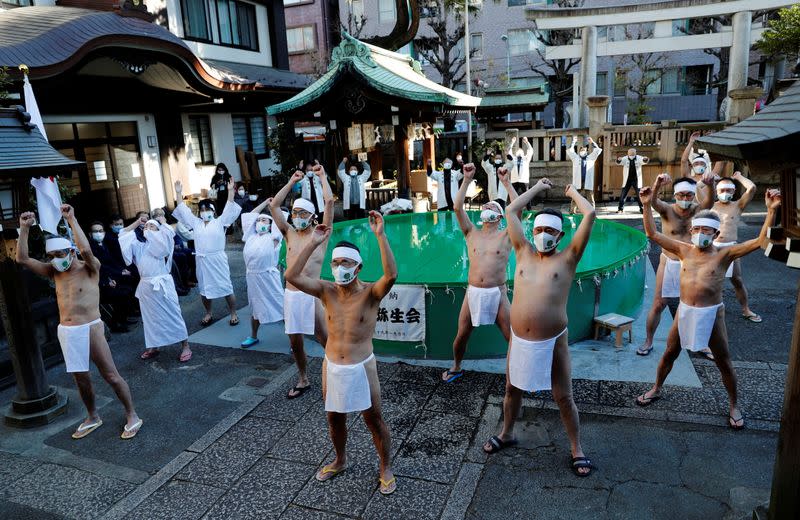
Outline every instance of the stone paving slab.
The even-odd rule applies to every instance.
[[[47,512],[72,518],[92,518],[100,515],[134,489],[134,485],[121,481],[99,476],[71,468],[50,464],[43,464],[0,491],[0,498],[26,506],[41,509]]]
[[[323,458],[328,452],[331,445],[326,414],[320,410],[323,403],[319,402],[308,412],[297,420],[273,446],[269,451],[269,456],[278,459],[311,465],[315,467],[320,464]]]
[[[63,520],[67,518],[63,516],[45,512],[41,510],[19,504],[6,500],[0,499],[0,512],[2,512],[2,518],[17,520]]]
[[[494,376],[490,374],[467,372],[464,376],[451,383],[443,383],[438,386],[425,407],[428,410],[463,415],[471,417],[479,417],[486,401],[489,387],[493,382]]]
[[[178,481],[173,481],[167,483],[151,495],[127,516],[125,520],[169,520],[177,518],[188,520],[199,520],[203,516],[219,497],[223,496],[224,490],[214,487],[190,482]]]
[[[279,520],[336,520],[351,519],[355,517],[341,515],[302,507],[294,505],[290,505],[281,516]]]
[[[290,426],[289,423],[252,417],[246,417],[232,428],[210,447],[201,454],[177,475],[177,479],[224,488],[229,487],[263,455],[268,451],[271,447]]]
[[[450,486],[440,483],[402,477],[397,477],[397,489],[391,496],[382,496],[379,491],[374,492],[362,516],[363,520],[383,520],[395,518],[405,518],[419,520],[437,520],[441,515],[450,492]]]
[[[0,490],[12,484],[19,479],[32,471],[42,463],[35,459],[16,455],[0,451]]]
[[[237,518],[235,519],[277,519],[313,473],[314,467],[264,457],[255,465],[218,501],[214,505],[205,517],[209,520]]]

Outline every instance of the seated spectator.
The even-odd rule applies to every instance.
[[[121,254],[119,257],[119,245],[114,239],[108,236],[101,222],[96,221],[91,224],[90,231],[91,238],[90,243],[93,255],[101,262],[100,275],[99,279],[101,304],[110,306],[111,310],[109,326],[113,332],[128,332],[128,320],[135,305],[134,294],[137,281],[130,270],[121,261]]]

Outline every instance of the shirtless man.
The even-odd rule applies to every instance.
[[[728,393],[730,404],[728,423],[730,427],[737,430],[744,427],[744,420],[737,403],[737,379],[729,356],[722,288],[726,271],[734,260],[765,246],[767,242],[767,231],[774,221],[781,199],[780,190],[767,190],[765,201],[768,213],[758,238],[720,249],[713,245],[713,241],[719,236],[720,220],[718,215],[712,211],[699,211],[692,220],[690,231],[692,240],[691,245],[658,232],[651,212],[645,210],[644,225],[647,236],[681,260],[680,293],[680,303],[677,315],[668,336],[666,350],[659,363],[655,385],[650,390],[636,398],[637,405],[646,406],[661,397],[660,390],[682,348],[694,351],[709,347],[714,355],[714,360],[721,373],[723,383]],[[640,198],[648,210],[653,197],[653,188],[647,187],[640,191]]]
[[[690,227],[691,220],[697,211],[711,208],[714,199],[703,199],[701,204],[696,204],[697,184],[693,179],[686,177],[679,178],[673,182],[675,202],[671,205],[659,199],[657,195],[662,186],[672,181],[668,173],[662,173],[656,179],[652,187],[653,196],[651,207],[657,211],[661,217],[662,232],[671,238],[689,243],[691,239]],[[653,348],[653,340],[663,312],[667,305],[666,299],[679,297],[680,260],[674,255],[666,250],[661,253],[656,275],[656,284],[653,302],[647,317],[645,342],[636,350],[636,354],[643,356],[649,355]],[[703,182],[713,184],[713,177],[707,173],[703,178]],[[713,360],[709,350],[706,356]]]
[[[62,216],[70,227],[82,259],[78,259],[74,248],[68,239],[61,237],[49,238],[46,242],[46,252],[50,261],[46,263],[29,257],[28,252],[29,231],[36,218],[30,211],[20,215],[20,227],[16,261],[38,275],[54,279],[60,319],[58,337],[68,373],[72,373],[88,415],[71,436],[75,439],[80,439],[88,435],[103,424],[95,408],[95,396],[89,371],[91,358],[101,375],[112,388],[125,408],[126,422],[121,435],[122,440],[135,437],[143,423],[134,409],[129,386],[118,372],[104,334],[104,328],[99,309],[99,286],[98,281],[101,264],[93,254],[89,243],[74,215],[74,209],[65,203],[61,208]]]
[[[507,341],[509,340],[509,314],[510,304],[507,296],[506,273],[511,247],[511,243],[507,231],[498,229],[503,215],[503,209],[497,201],[490,201],[481,207],[481,226],[477,231],[464,209],[465,193],[475,174],[475,165],[471,163],[463,166],[464,179],[454,201],[455,207],[455,214],[466,241],[469,261],[468,286],[458,320],[458,332],[453,344],[454,361],[453,367],[442,374],[442,380],[449,383],[463,376],[464,372],[461,366],[469,338],[474,327],[485,325],[496,324]],[[518,197],[509,180],[509,175],[505,168],[499,167],[496,172],[512,201]]]
[[[288,336],[299,374],[297,385],[289,391],[287,398],[292,399],[303,395],[310,387],[306,372],[307,358],[304,349],[303,334],[315,335],[316,339],[324,348],[327,340],[327,330],[322,307],[319,301],[293,286],[287,277],[284,295],[284,310],[285,332]],[[304,179],[305,174],[298,170],[292,176],[284,187],[278,192],[269,205],[273,221],[286,239],[286,261],[288,267],[292,267],[301,251],[311,240],[316,215],[314,205],[308,200],[299,198],[294,201],[291,213],[293,225],[289,226],[280,206],[295,185]],[[323,224],[328,227],[332,225],[334,213],[332,191],[323,167],[317,163],[311,170],[319,179],[322,185],[324,205]],[[318,279],[320,275],[326,246],[315,251],[311,259],[303,263],[305,276]]]
[[[738,226],[741,215],[746,207],[755,195],[756,187],[754,183],[737,171],[731,178],[723,178],[717,182],[717,200],[712,209],[720,216],[721,221],[720,234],[713,244],[719,248],[723,248],[736,244],[738,240]],[[737,258],[727,270],[726,277],[730,279],[734,288],[737,299],[741,306],[742,317],[754,323],[760,323],[763,319],[749,308],[748,293],[743,281],[742,273],[741,260]],[[741,197],[736,201],[732,200],[736,190],[735,180],[741,183],[745,190]]]
[[[372,342],[380,302],[389,293],[397,277],[397,267],[385,233],[383,216],[372,210],[369,215],[370,226],[377,239],[382,259],[383,274],[375,283],[366,283],[357,278],[363,264],[358,248],[347,242],[341,242],[333,249],[331,267],[335,282],[320,281],[318,269],[313,276],[307,274],[306,264],[313,255],[322,255],[332,229],[324,224],[317,227],[289,266],[285,274],[287,281],[300,290],[320,299],[326,310],[329,333],[322,373],[325,407],[336,458],[317,472],[316,479],[321,482],[329,480],[346,469],[347,413],[361,411],[366,425],[371,432],[380,461],[379,491],[383,494],[390,494],[396,490],[396,482],[390,466],[390,434],[381,414],[380,388]]]
[[[578,411],[573,400],[567,329],[567,301],[578,263],[587,245],[595,219],[595,208],[569,184],[565,194],[574,201],[583,217],[569,244],[558,252],[556,248],[563,235],[563,217],[558,211],[547,209],[538,212],[534,218],[533,245],[526,239],[521,221],[521,209],[535,196],[553,186],[548,179],[542,179],[533,187],[509,204],[506,213],[509,234],[516,256],[515,290],[510,312],[511,338],[507,360],[507,378],[503,409],[503,427],[499,434],[490,438],[482,448],[489,454],[518,443],[513,434],[514,423],[519,411],[523,391],[551,390],[571,445],[571,470],[579,477],[587,477],[594,466],[585,456],[580,443]]]

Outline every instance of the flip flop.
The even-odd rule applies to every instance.
[[[761,316],[757,314],[752,314],[754,315],[742,315],[742,318],[748,321],[755,323],[761,323],[763,320]]]
[[[229,320],[229,325],[231,326],[235,326],[239,324],[239,320],[238,317]]]
[[[294,395],[287,395],[288,400],[289,399],[295,399],[301,397],[304,393],[310,389],[311,385],[309,384],[308,386],[304,387],[299,387],[295,386],[290,392],[296,392],[296,394]]]
[[[81,423],[73,434],[71,435],[72,439],[81,439],[85,437],[101,426],[102,426],[103,422],[100,418],[96,421],[88,424],[84,423]]]
[[[574,474],[579,477],[588,477],[592,472],[595,467],[588,458],[584,457],[572,457],[570,466]],[[582,468],[589,468],[590,471],[586,473],[582,473],[578,470]]]
[[[518,444],[518,442],[515,438],[507,441],[503,441],[499,436],[492,436],[487,442],[491,445],[492,449],[487,451],[484,445],[483,451],[489,454],[493,454],[498,452],[508,447],[512,447]]]
[[[379,490],[382,495],[388,495],[393,494],[397,487],[396,479],[397,478],[393,477],[388,480],[386,480],[379,478],[380,487]]]
[[[448,369],[443,375],[444,376],[446,373],[447,377],[445,378],[443,377],[442,380],[446,383],[451,383],[464,376],[465,373],[463,369],[456,372],[454,372]]]
[[[338,469],[330,468],[329,465],[320,469],[315,475],[315,479],[320,482],[324,482],[333,478],[347,469],[346,465]]]
[[[700,355],[709,360],[714,361],[715,359],[713,353],[709,351],[708,351],[703,350],[698,352]]]
[[[637,355],[642,356],[646,356],[650,354],[654,347],[651,345],[650,347],[646,349],[642,349],[642,347],[637,348],[636,353]]]
[[[732,429],[736,431],[744,429],[745,425],[744,424],[744,419],[743,415],[738,419],[734,419],[730,414],[729,417],[729,421],[728,426]],[[742,423],[740,424],[736,424],[740,422]]]
[[[124,427],[124,431],[121,435],[121,439],[128,440],[134,438],[138,433],[143,424],[143,422],[140,418],[133,426],[129,428],[126,424]]]
[[[154,350],[150,351],[146,350],[141,354],[140,359],[145,360],[151,359],[156,357],[160,354],[158,350]]]
[[[213,319],[212,317],[206,318],[204,317],[200,322],[200,324],[201,326],[206,327],[210,325],[212,323]]]
[[[193,355],[192,351],[188,351],[190,352],[182,352],[180,356],[179,357],[179,361],[182,362],[187,362],[192,359],[192,355]]]
[[[253,346],[259,343],[260,340],[256,338],[250,337],[249,337],[245,339],[245,340],[241,342],[240,346],[243,348],[248,348]]]
[[[637,397],[635,401],[637,405],[644,407],[648,406],[661,398],[661,394],[656,394],[650,397],[646,397],[646,393]]]

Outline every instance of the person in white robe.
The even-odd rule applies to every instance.
[[[595,206],[594,189],[594,184],[595,164],[602,151],[592,138],[588,136],[588,141],[592,146],[593,150],[589,153],[587,145],[580,146],[577,153],[575,149],[578,143],[578,137],[574,135],[571,144],[567,149],[566,153],[572,164],[572,186],[579,190],[582,196],[591,202],[592,206]],[[576,203],[572,201],[570,207],[570,213],[575,214],[577,207]]]
[[[140,358],[146,360],[157,356],[161,347],[181,342],[182,350],[179,359],[183,363],[191,360],[192,354],[188,341],[188,333],[181,312],[179,301],[174,282],[170,272],[174,245],[174,232],[162,215],[158,220],[148,220],[143,216],[122,230],[119,236],[119,242],[124,262],[128,265],[136,265],[141,277],[135,293],[140,304],[146,349]],[[145,221],[144,234],[145,242],[138,241],[134,229],[140,225],[141,221]]]
[[[227,255],[225,251],[226,229],[234,223],[241,213],[241,207],[237,204],[227,204],[219,218],[215,217],[214,206],[209,199],[199,202],[199,217],[194,215],[182,199],[182,181],[175,181],[176,197],[180,202],[172,214],[181,223],[193,230],[197,268],[198,287],[206,313],[201,322],[202,327],[212,323],[212,300],[225,297],[230,313],[229,325],[234,326],[239,323]],[[234,182],[232,178],[228,184],[228,202],[232,202],[234,195]]]
[[[366,161],[361,162],[362,171],[359,174],[359,166],[357,162],[349,162],[348,158],[344,157],[338,168],[338,176],[342,183],[342,200],[344,213],[347,220],[352,220],[366,217],[366,185],[371,175],[371,169],[369,165]]]
[[[280,249],[284,237],[273,221],[271,215],[261,213],[273,199],[269,198],[249,212],[241,215],[244,245],[243,254],[246,270],[246,278],[249,304],[251,311],[251,335],[240,344],[244,348],[248,348],[258,343],[258,330],[261,323],[271,323],[283,320],[283,305],[284,291],[278,265]]]

